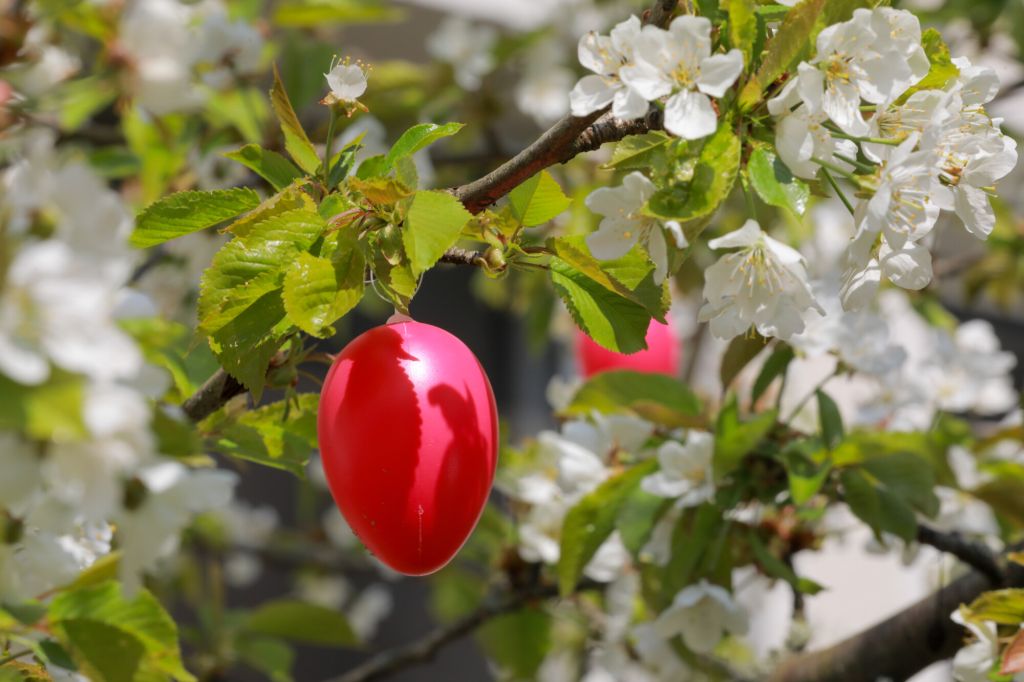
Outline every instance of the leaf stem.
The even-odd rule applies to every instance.
[[[332,149],[338,115],[334,107],[329,107],[330,117],[325,145],[325,150],[322,171],[323,182],[327,185],[329,181],[329,177],[331,164]]]
[[[856,213],[851,203],[842,190],[826,166],[821,168],[822,172],[826,179],[849,212],[852,217]]]

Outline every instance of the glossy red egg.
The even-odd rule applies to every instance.
[[[414,321],[397,321],[367,331],[349,343],[337,357],[323,384],[318,417],[318,434],[323,466],[334,499],[350,526],[367,548],[392,569],[408,575],[424,575],[442,568],[460,549],[477,523],[491,490],[497,458],[498,424],[495,401],[490,383],[478,360],[464,343],[443,329]]]
[[[652,319],[646,334],[647,349],[631,354],[622,354],[603,348],[581,331],[577,330],[576,349],[580,372],[586,378],[601,372],[611,370],[629,370],[641,372],[658,373],[677,376],[680,370],[681,354],[681,343],[671,326]]]

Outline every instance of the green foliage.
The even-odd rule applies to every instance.
[[[794,351],[790,345],[779,342],[770,356],[766,359],[761,371],[755,380],[751,393],[751,402],[755,404],[775,379],[780,376],[784,377],[789,365],[794,358]]]
[[[693,241],[711,216],[728,197],[735,183],[741,159],[741,142],[733,131],[732,121],[728,118],[723,118],[714,134],[707,139],[698,157],[691,181],[685,191],[672,186],[657,191],[650,199],[644,208],[644,213],[660,219],[673,219],[681,221],[687,240]]]
[[[657,583],[648,587],[647,591],[662,606],[666,606],[681,589],[703,577],[715,577],[731,569],[723,554],[731,536],[721,508],[709,502],[697,507],[685,510],[680,516],[672,532],[670,557],[666,565],[657,570]]]
[[[236,637],[233,643],[235,652],[241,662],[257,671],[264,673],[273,682],[292,682],[292,677],[290,671],[294,663],[295,653],[291,646],[278,638],[253,635],[242,632]]]
[[[40,440],[68,441],[83,438],[88,434],[82,415],[84,395],[84,380],[80,377],[56,370],[46,382],[37,386],[23,386],[0,374],[0,395],[4,396],[0,403],[0,428],[24,432],[27,436]]]
[[[357,242],[355,232],[347,229],[336,232],[333,236],[337,245],[330,259],[302,252],[288,270],[284,278],[283,301],[289,320],[304,331],[314,336],[325,337],[334,333],[331,324],[351,310],[361,300],[364,290],[365,258]]]
[[[577,503],[567,514],[563,523],[560,556],[557,568],[559,588],[562,595],[567,595],[574,591],[576,585],[586,566],[601,545],[614,531],[619,511],[628,496],[640,483],[643,477],[653,472],[657,465],[657,460],[649,460],[633,466],[607,480]]]
[[[769,340],[757,333],[735,336],[730,342],[722,358],[719,375],[723,391],[727,390],[739,373],[766,347]]]
[[[244,621],[243,628],[250,633],[283,638],[297,643],[335,647],[350,647],[358,644],[358,639],[344,615],[335,610],[310,603],[291,599],[284,599],[264,603],[258,608],[248,614]]]
[[[1002,625],[1007,625],[1016,627],[1024,623],[1024,589],[1016,588],[1007,588],[983,593],[967,606],[965,615],[967,619],[977,622],[990,621]]]
[[[804,215],[811,192],[806,183],[792,175],[788,168],[769,147],[759,145],[752,151],[747,168],[751,184],[763,201],[770,205],[786,209],[797,215]]]
[[[629,494],[623,503],[616,521],[616,528],[619,532],[624,546],[635,558],[639,558],[641,551],[653,533],[656,522],[674,504],[672,499],[650,494],[638,487]]]
[[[294,110],[275,66],[273,86],[270,91],[271,105],[278,119],[288,153],[303,171],[310,175],[314,175],[320,167],[320,160],[315,148],[303,128]]]
[[[461,123],[450,122],[443,124],[423,123],[415,125],[404,132],[389,150],[384,159],[385,168],[392,168],[399,160],[409,156],[443,138],[451,136],[457,133],[465,126]]]
[[[464,226],[469,222],[471,215],[453,195],[443,191],[419,191],[414,196],[408,210],[405,227],[402,232],[402,239],[413,275],[417,276],[433,267],[447,249],[455,244]]]
[[[843,439],[845,434],[841,415],[838,406],[826,393],[819,389],[815,392],[819,416],[819,421],[822,438],[827,448],[834,449]]]
[[[781,579],[788,583],[796,592],[813,595],[823,590],[822,586],[812,580],[799,577],[795,572],[792,567],[777,556],[763,543],[756,532],[750,532],[747,536],[747,540],[758,564],[765,573],[770,577]]]
[[[332,23],[349,25],[363,23],[376,23],[399,20],[404,15],[401,10],[379,0],[287,0],[275,6],[273,18],[275,24],[282,27],[313,28]]]
[[[758,414],[748,421],[740,421],[737,401],[734,395],[720,411],[716,424],[713,460],[713,473],[716,481],[721,481],[737,467],[746,455],[752,452],[774,427],[778,415],[776,410],[772,409]]]
[[[264,149],[257,144],[248,144],[236,150],[223,155],[238,162],[253,171],[266,180],[277,190],[282,190],[303,176],[302,172],[285,157],[273,151]]]
[[[178,192],[163,198],[150,205],[138,216],[136,227],[131,236],[131,244],[138,248],[148,248],[178,237],[210,227],[235,217],[258,206],[260,202],[258,195],[250,188],[233,188],[224,190]]]
[[[953,62],[948,48],[942,39],[941,35],[935,28],[928,28],[922,32],[922,45],[928,58],[930,65],[929,71],[922,80],[910,88],[900,97],[900,101],[904,102],[917,91],[929,89],[945,89],[959,74],[959,70]]]
[[[478,635],[487,652],[511,679],[521,680],[534,679],[539,668],[552,645],[551,639],[553,620],[550,614],[538,607],[531,606],[493,619],[482,627]]]
[[[698,399],[688,387],[671,377],[659,374],[617,370],[603,372],[592,377],[578,390],[565,410],[566,415],[584,416],[596,411],[602,413],[629,411],[657,423],[670,426],[678,426],[690,423],[700,412],[701,407]]]
[[[112,581],[61,592],[50,604],[48,616],[52,631],[83,673],[98,681],[113,682],[146,681],[156,679],[195,680],[182,665],[174,621],[153,596],[144,590],[129,599],[121,593],[121,585]]]
[[[740,93],[739,104],[742,111],[750,111],[763,100],[765,90],[781,75],[807,56],[812,46],[812,42],[821,12],[826,4],[826,0],[803,0],[787,12],[778,30],[768,44],[759,69],[748,81]]]
[[[561,188],[547,170],[536,174],[518,186],[509,193],[509,203],[513,216],[526,228],[546,223],[567,209],[571,203],[571,199],[565,195]]]
[[[640,135],[629,136],[616,143],[611,160],[606,164],[606,168],[613,168],[619,170],[629,170],[655,168],[662,168],[667,162],[667,148],[674,139],[662,131],[651,131]]]
[[[750,68],[754,55],[754,47],[757,37],[758,25],[756,13],[757,3],[752,0],[727,0],[728,16],[728,31],[730,44],[735,48],[739,49],[743,54],[745,67]]]
[[[918,528],[914,510],[933,517],[939,509],[939,502],[934,492],[935,478],[928,461],[910,453],[895,453],[889,455],[868,459],[859,467],[846,469],[841,472],[840,479],[843,491],[843,498],[855,515],[869,525],[880,540],[882,531],[891,533],[910,543],[915,537]]]
[[[304,476],[305,467],[314,449],[318,446],[316,419],[319,396],[314,393],[305,393],[293,398],[276,402],[238,414],[223,410],[211,416],[201,424],[201,429],[211,446],[219,452],[234,457],[289,471],[300,478]]]

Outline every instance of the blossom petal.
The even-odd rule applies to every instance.
[[[732,85],[743,71],[743,56],[741,50],[733,49],[725,54],[716,54],[702,61],[700,67],[700,75],[697,82],[698,88],[706,94],[720,99]]]
[[[687,90],[683,90],[671,97],[667,102],[665,108],[665,119],[664,123],[666,130],[684,139],[699,139],[714,133],[717,127],[717,117],[708,96],[702,93]]]
[[[597,75],[588,75],[579,80],[569,95],[571,112],[574,116],[581,117],[599,110],[611,103],[617,90],[622,85],[617,80]]]

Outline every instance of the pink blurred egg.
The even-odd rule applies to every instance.
[[[356,535],[384,564],[406,575],[424,575],[442,568],[461,548],[477,523],[491,490],[497,458],[498,424],[495,401],[490,383],[475,355],[459,339],[438,327],[413,321],[399,321],[371,329],[348,344],[337,357],[328,374],[322,390],[318,418],[318,434],[323,466],[334,500]]]
[[[663,324],[652,319],[645,337],[648,348],[632,354],[622,354],[603,348],[581,331],[577,330],[576,343],[576,351],[581,374],[587,378],[604,371],[613,370],[628,370],[677,376],[680,370],[682,344],[669,324]]]

